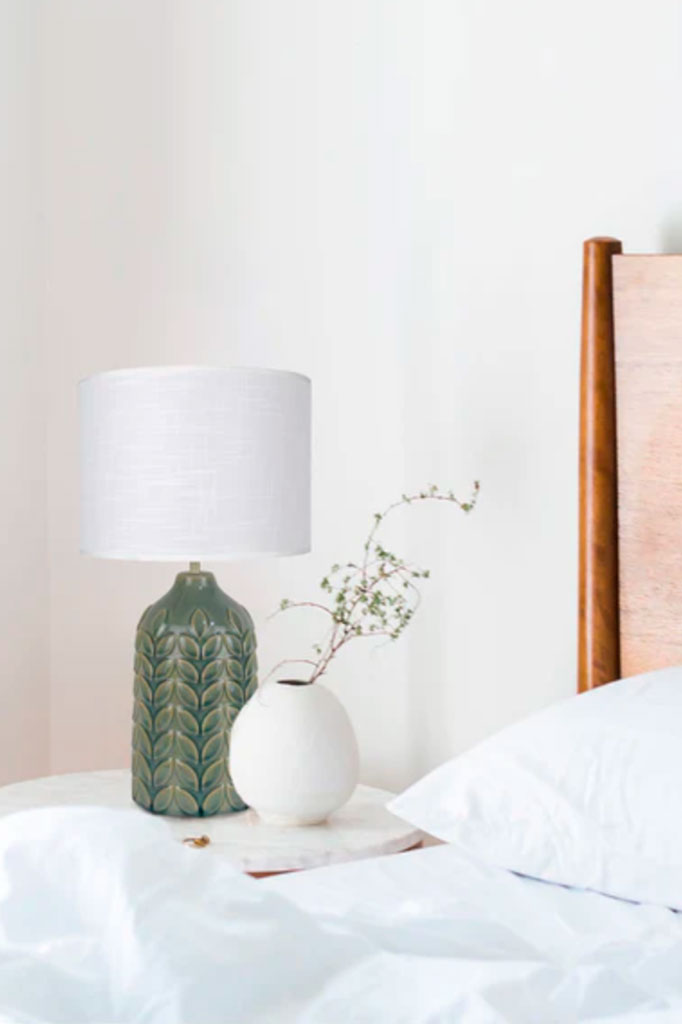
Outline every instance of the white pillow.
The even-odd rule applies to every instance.
[[[388,804],[393,813],[442,840],[456,843],[487,862],[539,879],[600,892],[638,902],[648,902],[682,910],[682,665],[629,678],[565,700],[507,729],[435,770]]]

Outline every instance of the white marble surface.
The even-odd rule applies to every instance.
[[[296,870],[402,851],[419,843],[424,835],[388,812],[385,807],[392,794],[376,788],[358,786],[350,801],[321,825],[285,828],[263,824],[253,811],[202,818],[183,818],[161,817],[170,827],[179,842],[185,837],[205,835],[211,839],[210,845],[196,851],[199,857],[208,851],[225,857],[241,870],[249,872],[274,872]],[[148,813],[135,805],[130,796],[131,783],[129,770],[111,770],[53,776],[0,787],[0,817],[28,808],[82,805],[132,809],[141,814]]]

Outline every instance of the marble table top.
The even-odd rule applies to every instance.
[[[422,833],[388,812],[385,806],[393,794],[383,790],[360,785],[348,802],[321,825],[298,827],[282,827],[265,824],[250,810],[234,814],[201,818],[175,818],[161,815],[161,820],[169,825],[173,836],[179,841],[189,837],[209,836],[211,849],[245,872],[262,873],[290,871],[403,851],[416,845],[424,838]],[[132,809],[141,814],[148,814],[132,801],[130,771],[121,769],[51,776],[0,787],[0,817],[33,807],[82,805]]]

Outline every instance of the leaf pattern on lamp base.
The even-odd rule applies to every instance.
[[[213,574],[205,572],[180,573],[169,593],[143,613],[136,635],[133,726],[132,795],[135,802],[155,814],[202,816],[244,810],[246,806],[234,789],[229,772],[230,731],[238,712],[257,687],[256,639],[250,614],[218,588]]]

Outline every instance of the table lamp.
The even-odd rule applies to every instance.
[[[228,768],[230,729],[238,712],[257,686],[256,638],[250,613],[220,589],[212,572],[201,570],[201,560],[217,561],[304,553],[310,545],[310,381],[300,374],[271,370],[172,366],[115,370],[93,375],[80,383],[81,505],[81,551],[102,558],[189,562],[189,571],[180,571],[170,591],[144,611],[136,633],[132,771],[133,799],[142,807],[159,814],[203,816],[240,810],[246,807],[233,787]]]

